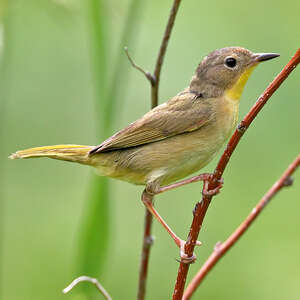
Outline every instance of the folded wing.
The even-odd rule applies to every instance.
[[[199,129],[212,119],[212,111],[209,104],[208,99],[195,99],[195,95],[190,93],[184,93],[173,98],[166,103],[159,106],[150,111],[141,118],[134,122],[124,129],[118,132],[90,151],[91,154],[133,147],[155,142],[180,134],[193,131]]]

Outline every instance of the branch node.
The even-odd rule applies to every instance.
[[[222,243],[223,242],[219,241],[215,244],[214,249],[214,251],[217,252],[219,252],[222,245]]]
[[[237,127],[237,131],[242,134],[247,130],[247,127],[246,126],[242,124],[242,121]]]
[[[283,183],[283,186],[287,186],[285,187],[290,186],[293,184],[293,178],[290,176],[286,178]]]
[[[149,246],[153,245],[154,241],[155,241],[155,237],[151,235],[150,235],[146,237],[145,238],[145,244],[147,244]]]
[[[129,54],[128,49],[128,47],[124,47],[124,50],[129,60],[129,61],[133,67],[142,73],[150,82],[153,87],[156,83],[156,80],[154,76],[148,71],[146,71],[135,63]]]
[[[186,256],[188,257],[182,257],[180,258],[182,259],[178,260],[177,261],[186,265],[194,264],[196,260],[197,259],[195,255],[190,256],[192,257]]]

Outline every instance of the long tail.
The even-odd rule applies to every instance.
[[[94,160],[89,157],[89,153],[95,146],[71,145],[55,145],[53,146],[48,146],[32,148],[18,151],[14,153],[9,156],[10,159],[29,158],[47,157],[49,158],[75,162],[83,164],[92,165]]]

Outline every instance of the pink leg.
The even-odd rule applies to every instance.
[[[145,189],[142,194],[142,200],[144,204],[150,212],[159,222],[166,230],[172,238],[173,239],[175,243],[180,249],[181,258],[187,263],[189,263],[194,262],[196,258],[194,255],[191,257],[187,257],[187,256],[184,252],[185,241],[179,238],[172,230],[159,214],[154,207],[152,203],[152,201],[154,196],[149,193]],[[196,245],[200,246],[201,242],[197,241]]]
[[[209,181],[213,175],[209,173],[205,173],[198,175],[169,185],[162,187],[160,187],[153,191],[153,194],[157,194],[165,192],[173,189],[176,188],[195,182],[204,181]],[[218,194],[223,185],[223,180],[222,178],[219,182],[219,185],[214,189],[207,191],[209,190],[204,190],[203,194],[207,196],[210,196]]]
[[[203,193],[203,195],[209,196],[217,194],[221,188],[223,183],[223,179],[219,181],[219,185],[213,190],[207,190],[208,182],[212,177],[213,175],[208,173],[204,173],[175,183],[162,187],[160,187],[158,182],[152,182],[148,184],[143,192],[142,196],[142,200],[144,204],[150,212],[159,222],[166,230],[180,249],[180,254],[182,261],[187,263],[191,263],[195,261],[196,257],[195,256],[189,257],[185,254],[184,249],[185,245],[185,241],[180,239],[171,229],[159,214],[153,206],[152,202],[154,195],[162,193],[187,184],[200,181],[204,181],[205,187]],[[197,241],[196,245],[201,245],[201,242]]]
[[[157,191],[154,191],[155,194],[163,193],[164,192],[183,186],[187,184],[194,183],[192,182],[206,181],[210,179],[212,175],[208,173],[205,173],[189,178],[186,179],[163,187],[158,188]]]

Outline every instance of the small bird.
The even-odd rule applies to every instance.
[[[261,62],[278,57],[277,53],[254,53],[244,48],[238,47],[226,47],[212,52],[205,57],[198,66],[189,86],[168,101],[156,107],[128,126],[115,134],[97,146],[69,145],[60,145],[40,147],[18,151],[10,156],[11,159],[40,157],[44,157],[80,163],[91,166],[97,169],[101,175],[117,178],[134,184],[146,186],[142,196],[142,201],[152,214],[166,229],[181,250],[181,257],[185,259],[184,246],[185,242],[176,236],[152,205],[153,196],[157,194],[185,184],[187,179],[174,184],[175,181],[183,178],[201,169],[208,164],[230,136],[237,123],[240,97],[247,81],[254,68]],[[203,174],[195,177],[195,181],[208,180],[210,174]],[[206,192],[217,193],[221,186],[221,182],[216,190]]]

